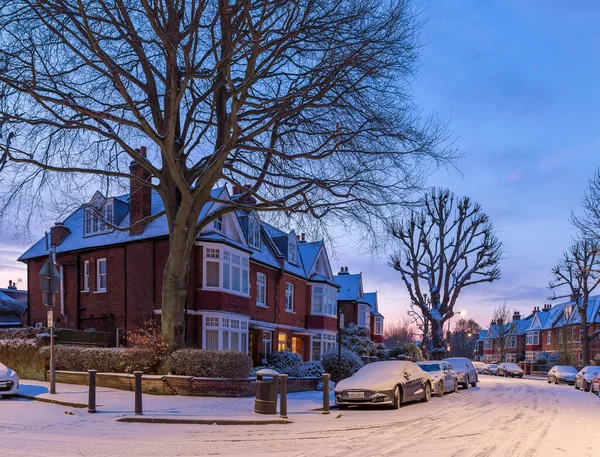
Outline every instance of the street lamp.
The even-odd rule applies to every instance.
[[[447,333],[448,337],[448,354],[450,351],[450,334],[451,336],[450,329],[452,316],[448,320],[448,329]],[[453,314],[457,314],[461,316],[465,316],[466,314],[466,310],[462,310]]]

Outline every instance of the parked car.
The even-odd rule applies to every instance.
[[[335,389],[335,403],[342,408],[351,405],[378,405],[390,405],[397,410],[401,404],[411,401],[418,400],[426,402],[430,400],[432,391],[432,383],[428,375],[415,363],[407,361],[383,361],[367,364],[352,376],[339,382]]]
[[[592,392],[598,392],[600,395],[600,374],[595,376],[592,380]]]
[[[517,377],[522,378],[524,374],[523,370],[515,363],[510,363],[506,362],[498,365],[496,372],[496,376],[513,377]]]
[[[549,370],[547,377],[547,382],[549,383],[554,382],[555,384],[564,383],[574,384],[577,373],[577,371],[574,367],[570,366],[554,366]]]
[[[0,363],[0,395],[4,398],[10,398],[18,393],[19,383],[19,379],[17,373]]]
[[[459,384],[461,384],[463,388],[468,389],[469,385],[473,387],[477,387],[478,377],[477,372],[471,361],[467,358],[459,357],[452,358],[447,358],[442,360],[450,363],[454,370],[456,370]]]
[[[476,361],[474,362],[472,362],[476,369],[478,374],[483,374],[483,370],[485,369],[486,365],[485,363]]]
[[[577,373],[574,384],[575,389],[581,389],[587,391],[589,391],[593,380],[596,376],[600,376],[600,366],[586,366]]]
[[[441,361],[423,361],[416,364],[429,375],[433,386],[433,391],[440,397],[449,392],[456,392],[458,389],[458,381],[456,372],[449,363]]]
[[[498,364],[488,364],[484,369],[483,373],[489,375],[495,375],[498,367]]]

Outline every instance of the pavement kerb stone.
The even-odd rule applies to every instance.
[[[59,405],[68,407],[77,408],[87,408],[89,404],[85,403],[71,402],[42,397],[39,397],[21,394],[16,394],[17,397],[46,403]],[[97,407],[104,406],[102,405],[97,405]]]
[[[116,420],[117,422],[130,423],[170,424],[186,424],[209,425],[267,425],[290,424],[294,422],[287,419],[270,419],[262,420],[250,419],[246,420],[242,419],[225,419],[219,418],[213,419],[179,418],[175,417],[127,416]]]

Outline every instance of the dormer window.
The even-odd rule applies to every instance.
[[[291,242],[288,242],[288,262],[295,264],[297,263],[297,245],[293,241],[289,241]]]
[[[220,231],[222,231],[223,225],[223,216],[219,216],[219,217],[215,219],[213,225],[215,230]]]
[[[112,200],[106,200],[102,206],[98,206],[90,205],[85,208],[84,213],[84,236],[88,236],[107,232],[111,230],[110,225],[114,223],[114,208]]]
[[[261,238],[260,223],[257,217],[250,216],[248,219],[248,243],[250,247],[260,250],[261,248]]]

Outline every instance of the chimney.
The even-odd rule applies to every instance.
[[[130,226],[141,220],[151,215],[151,188],[144,185],[131,177],[130,182],[130,195],[129,199],[130,209]],[[141,158],[132,161],[130,165],[130,175],[134,176],[149,183],[151,179],[150,173],[141,167],[139,162],[146,159],[147,152],[145,145],[140,148],[135,150]],[[141,224],[130,229],[130,236],[140,235],[144,230],[146,224]]]
[[[16,283],[12,283],[14,282],[11,280],[9,280],[9,284],[8,289],[12,290],[16,290],[17,288]]]
[[[237,196],[239,198],[239,196],[247,190],[251,190],[251,185],[247,184],[242,187],[238,186],[233,186],[233,189],[232,198]],[[249,205],[253,205],[257,203],[257,202],[254,196],[249,193],[242,198],[244,199],[240,199],[240,203]]]
[[[305,233],[301,233],[301,242],[305,243],[306,242]]]
[[[520,313],[519,311],[515,311],[513,315],[513,322],[520,320]]]
[[[551,309],[552,305],[550,304],[545,304],[542,311],[544,312],[548,312]]]
[[[338,275],[347,275],[349,274],[348,271],[347,267],[341,267],[340,272],[339,271]]]
[[[70,230],[66,227],[65,227],[63,222],[55,222],[55,224],[50,230],[50,238],[52,246],[56,246],[60,245],[65,238],[70,234]]]

